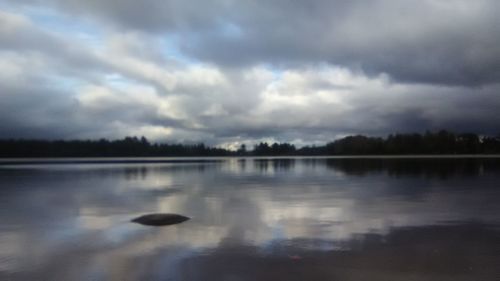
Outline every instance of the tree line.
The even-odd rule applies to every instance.
[[[384,138],[359,135],[349,136],[333,141],[321,146],[306,146],[299,148],[289,143],[271,143],[261,142],[248,151],[244,144],[236,151],[215,147],[206,146],[202,143],[196,144],[181,144],[151,143],[144,137],[129,137],[119,140],[58,140],[54,141],[44,140],[32,140],[18,139],[0,140],[0,157],[132,157],[169,156],[173,157],[196,156],[282,156],[335,155],[381,155],[430,154],[500,154],[500,137],[482,136],[473,133],[457,134],[444,130],[436,132],[427,132],[423,134],[414,133],[410,134],[392,134]]]

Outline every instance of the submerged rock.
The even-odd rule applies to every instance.
[[[154,214],[149,214],[138,217],[130,221],[137,223],[145,225],[156,226],[163,226],[177,224],[181,223],[190,219],[189,217],[183,216],[178,214],[162,213],[158,213]]]

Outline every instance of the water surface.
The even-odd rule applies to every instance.
[[[377,158],[291,158],[150,159],[102,162],[98,159],[82,162],[78,160],[53,162],[48,160],[4,161],[0,166],[0,280],[437,280],[500,280],[500,245],[500,158],[403,159]],[[130,219],[150,212],[173,212],[193,218],[181,224],[164,227],[150,227],[131,223]]]

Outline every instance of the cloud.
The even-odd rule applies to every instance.
[[[227,36],[222,28],[212,32],[196,33],[189,38],[183,51],[203,60],[207,60],[222,64],[234,65],[272,62],[277,65],[283,65],[327,63],[361,70],[370,75],[388,74],[392,79],[401,82],[475,86],[496,82],[500,77],[500,53],[496,47],[500,42],[500,37],[497,32],[500,21],[496,14],[500,7],[496,1],[478,1],[473,3],[460,1],[372,1],[368,2],[364,1],[330,1],[300,2],[293,4],[288,1],[274,1],[261,5],[242,5],[227,21],[239,27],[241,35],[237,37]]]
[[[99,1],[39,1],[31,0],[26,2],[51,5],[69,13],[98,20],[122,30],[133,30],[166,36],[177,35],[179,48],[188,55],[200,60],[228,66],[237,66],[270,63],[280,66],[326,63],[347,67],[354,70],[361,69],[366,73],[375,76],[383,73],[400,82],[475,86],[494,83],[500,79],[500,52],[497,47],[500,42],[498,30],[500,20],[497,16],[500,7],[498,2],[493,0],[466,1],[462,0],[444,1],[391,1],[387,0],[365,1],[296,1],[282,0],[259,3],[252,1],[181,1],[175,0],[119,1],[115,0]]]
[[[128,135],[143,135],[154,140],[175,142],[195,141],[232,146],[244,142],[250,144],[260,141],[289,141],[299,144],[322,143],[347,134],[364,134],[381,135],[394,132],[411,132],[445,128],[461,131],[497,134],[500,81],[500,56],[498,49],[496,1],[433,1],[405,2],[383,1],[319,1],[314,3],[282,1],[257,4],[252,1],[217,1],[209,4],[178,1],[149,1],[145,4],[134,1],[26,1],[2,1],[5,11],[0,12],[0,95],[1,137],[72,138],[118,138]]]

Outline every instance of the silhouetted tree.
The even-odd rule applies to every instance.
[[[232,151],[220,148],[206,146],[202,143],[196,144],[178,144],[156,143],[152,144],[144,137],[127,137],[123,139],[110,141],[105,139],[93,140],[48,141],[44,140],[0,140],[0,157],[91,157],[156,156],[238,156],[253,155],[257,156],[310,155],[352,155],[399,154],[465,154],[500,153],[500,137],[481,136],[471,133],[457,134],[444,130],[435,133],[428,131],[424,134],[391,134],[386,138],[362,136],[363,135],[349,136],[330,142],[323,146],[307,146],[297,149],[293,144],[285,143],[274,143],[270,145],[264,142],[255,145],[253,151],[248,151],[243,143],[237,151]]]
[[[245,144],[241,144],[238,150],[237,151],[237,155],[242,156],[247,155],[246,146]]]

